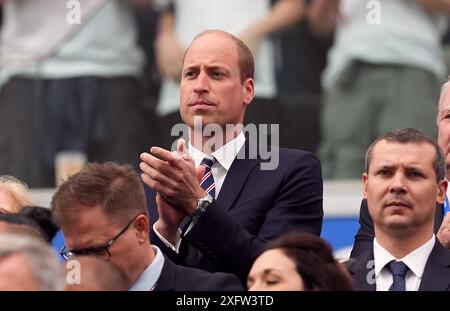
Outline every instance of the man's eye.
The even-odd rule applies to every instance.
[[[384,176],[388,176],[390,175],[390,171],[386,170],[381,170],[377,172],[377,175]]]
[[[212,76],[216,77],[220,77],[224,75],[221,71],[213,71],[212,74]]]
[[[93,248],[89,248],[81,250],[74,250],[70,252],[74,254],[75,255],[101,255],[105,253],[106,251],[105,247],[91,247]]]
[[[95,248],[91,248],[87,251],[90,253],[95,254],[104,254],[106,252],[106,248],[104,247],[93,247]]]
[[[418,178],[424,176],[419,172],[411,171],[413,172],[409,172],[409,176],[411,177]]]

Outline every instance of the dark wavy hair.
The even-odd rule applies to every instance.
[[[265,251],[273,249],[280,249],[295,263],[297,271],[303,280],[305,290],[310,291],[346,291],[353,290],[352,279],[346,268],[333,257],[332,249],[329,244],[319,237],[311,234],[299,232],[291,232],[280,237],[268,243]]]

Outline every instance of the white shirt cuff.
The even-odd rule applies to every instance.
[[[173,244],[172,244],[163,237],[157,230],[155,224],[156,226],[156,222],[153,226],[153,229],[156,234],[161,241],[162,241],[164,245],[171,249],[176,253],[178,254],[182,239],[181,238],[182,231],[178,228],[174,246]]]

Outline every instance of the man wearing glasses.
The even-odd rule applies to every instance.
[[[178,266],[165,257],[157,247],[150,244],[149,237],[149,221],[144,191],[141,181],[134,170],[129,166],[123,166],[110,162],[103,164],[91,164],[81,172],[73,176],[61,185],[53,197],[51,205],[53,214],[60,225],[65,238],[66,244],[61,251],[61,255],[68,261],[77,255],[93,255],[105,260],[109,260],[125,274],[129,290],[242,290],[242,286],[236,277],[222,273],[210,273],[196,269]]]

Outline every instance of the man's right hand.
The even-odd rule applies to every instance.
[[[159,218],[155,224],[156,229],[166,240],[172,244],[175,244],[178,228],[186,214],[183,210],[172,206],[164,199],[160,193],[157,193],[156,198],[156,202],[159,215]]]

